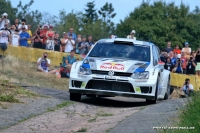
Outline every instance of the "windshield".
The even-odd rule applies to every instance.
[[[136,45],[138,44],[131,45],[123,44],[105,43],[97,43],[89,54],[88,57],[94,57],[111,58],[118,58],[122,59],[124,58],[134,60],[150,62],[150,47],[145,45]]]

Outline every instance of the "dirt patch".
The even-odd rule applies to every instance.
[[[51,133],[60,132],[70,133],[79,131],[86,132],[96,133],[103,132],[107,132],[110,130],[127,117],[135,113],[140,109],[139,107],[131,108],[125,108],[99,107],[97,106],[80,103],[76,103],[76,104],[71,105],[62,109],[58,110],[54,112],[49,112],[35,118],[28,120],[10,128],[2,133],[11,133],[9,132],[21,133],[30,132],[28,133],[37,132],[47,132]]]

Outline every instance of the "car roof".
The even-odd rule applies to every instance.
[[[155,45],[153,43],[144,41],[137,40],[125,38],[116,38],[114,39],[102,39],[97,42],[99,43],[103,43],[110,42],[111,43],[115,41],[129,42],[133,42],[133,44],[147,45],[150,46],[151,45]]]

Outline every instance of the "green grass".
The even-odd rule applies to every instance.
[[[82,128],[77,131],[78,132],[87,132],[87,128]]]
[[[19,102],[18,98],[17,100],[13,94],[9,94],[7,95],[0,95],[0,101],[3,102],[7,102],[18,103]]]
[[[88,123],[96,122],[97,117],[94,118],[89,120],[88,119]]]
[[[109,132],[114,128],[110,128],[105,131],[105,132]]]
[[[56,106],[52,108],[48,108],[47,111],[48,112],[52,112],[56,110],[70,105],[74,103],[73,102],[67,101],[66,101],[62,103],[57,105]]]
[[[181,129],[171,130],[168,132],[179,133],[200,133],[200,92],[196,92],[191,98],[192,99],[187,99],[187,103],[188,102],[186,106],[181,110],[179,117],[178,116],[179,122],[177,124],[173,124],[173,126],[184,127],[193,127],[196,129],[191,129],[185,130]]]
[[[96,115],[101,117],[105,117],[112,116],[114,115],[111,113],[97,113]]]

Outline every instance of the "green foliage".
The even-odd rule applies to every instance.
[[[93,0],[92,2],[88,2],[86,5],[86,9],[84,9],[85,11],[83,18],[83,22],[86,23],[92,23],[96,21],[97,19],[98,21],[98,17],[95,7],[95,3]]]
[[[137,39],[142,40],[150,41],[155,43],[156,44],[161,48],[166,47],[166,42],[171,40],[174,47],[177,44],[181,45],[185,42],[188,41],[191,45],[189,46],[193,48],[193,49],[198,47],[200,43],[200,28],[198,28],[200,25],[200,11],[198,7],[193,11],[195,12],[189,12],[189,6],[185,5],[186,4],[181,3],[180,7],[176,6],[174,2],[168,3],[161,1],[157,1],[152,4],[152,5],[148,2],[144,2],[137,8],[126,17],[123,21],[121,20],[117,27],[116,31],[118,36],[122,37],[126,37],[130,32],[132,29],[136,30],[136,35]]]

